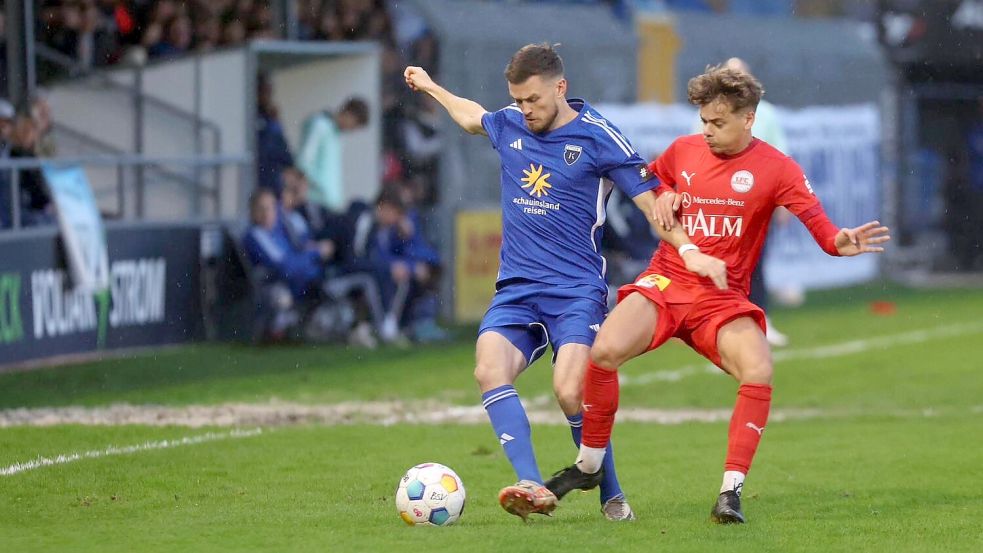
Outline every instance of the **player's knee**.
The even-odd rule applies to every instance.
[[[771,384],[773,373],[772,362],[768,359],[761,359],[744,363],[739,376],[739,380],[741,384]]]
[[[582,401],[582,393],[579,383],[567,383],[554,386],[554,393],[559,405],[564,413],[570,415],[579,412]]]
[[[614,339],[610,339],[607,335],[602,334],[597,337],[592,347],[590,354],[592,362],[597,366],[610,369],[616,369],[627,360],[624,351]]]
[[[485,363],[479,361],[476,365],[474,371],[474,376],[479,386],[483,390],[489,390],[506,384],[510,384],[511,382],[507,375],[507,372],[491,364]]]
[[[483,389],[490,379],[491,375],[490,368],[489,366],[484,364],[478,363],[475,367],[473,374],[475,379]]]

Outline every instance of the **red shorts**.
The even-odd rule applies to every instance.
[[[649,347],[649,351],[658,347],[674,336],[680,339],[722,369],[721,359],[717,346],[717,333],[722,326],[741,317],[751,317],[765,333],[765,315],[762,309],[750,302],[746,296],[736,290],[694,289],[688,295],[686,290],[673,290],[673,303],[667,301],[664,291],[673,284],[670,279],[651,271],[641,273],[634,283],[621,287],[618,292],[619,302],[632,293],[639,293],[658,306],[658,318]]]

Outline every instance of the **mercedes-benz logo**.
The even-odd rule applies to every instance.
[[[683,192],[682,195],[682,207],[684,208],[688,208],[690,207],[692,203],[692,199],[691,195],[687,192]]]

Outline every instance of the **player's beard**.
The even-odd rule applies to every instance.
[[[527,119],[526,123],[531,132],[538,134],[544,133],[550,129],[555,121],[559,111],[558,109],[554,109],[553,112],[544,117],[538,117],[531,121]]]

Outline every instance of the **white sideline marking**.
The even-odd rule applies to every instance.
[[[234,430],[222,433],[207,433],[201,435],[168,440],[150,441],[137,445],[120,447],[116,446],[110,446],[102,450],[95,450],[78,453],[65,454],[52,458],[40,456],[33,460],[14,464],[0,469],[0,476],[9,476],[42,467],[69,463],[85,459],[91,459],[109,456],[124,455],[145,451],[178,447],[234,438],[242,438],[255,436],[263,433],[260,428],[249,430]]]
[[[921,343],[935,339],[960,336],[979,333],[983,332],[983,323],[964,323],[912,331],[897,334],[850,341],[840,343],[797,350],[780,350],[773,353],[773,360],[782,361],[801,359],[819,359],[843,356],[860,353],[876,349],[885,349],[900,345],[907,345]]]
[[[809,348],[780,350],[773,351],[772,358],[775,363],[798,360],[810,360],[831,358],[863,353],[873,350],[882,349],[903,345],[923,343],[931,340],[983,333],[983,323],[963,323],[856,340]],[[676,369],[649,372],[636,375],[619,374],[619,381],[622,386],[643,385],[658,381],[667,382],[676,382],[688,377],[704,373],[724,375],[714,364],[708,363],[704,365],[691,365]]]

